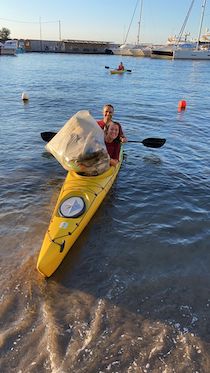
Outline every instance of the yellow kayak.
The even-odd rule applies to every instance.
[[[114,70],[110,70],[110,74],[122,74],[126,72],[131,72],[131,70],[123,69],[125,70],[112,69]]]
[[[63,185],[54,210],[49,226],[45,235],[38,259],[37,266],[38,271],[45,277],[50,277],[56,270],[74,243],[88,223],[102,202],[112,185],[119,171],[122,161],[122,155],[123,151],[121,147],[121,152],[120,161],[116,167],[111,167],[103,174],[96,176],[82,176],[73,171],[69,171]]]

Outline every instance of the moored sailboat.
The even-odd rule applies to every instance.
[[[126,35],[124,43],[120,46],[119,47],[112,50],[114,55],[137,56],[146,57],[150,56],[151,52],[151,45],[149,45],[145,43],[140,43],[140,36],[141,24],[142,14],[143,4],[143,0],[137,0],[135,7],[129,27]],[[138,4],[140,4],[140,12],[138,24],[137,40],[136,44],[128,44],[127,41],[128,36],[130,29]]]

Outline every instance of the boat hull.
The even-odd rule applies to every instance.
[[[131,49],[132,56],[137,57],[150,57],[151,55],[151,48],[141,47],[143,48],[135,48]]]
[[[50,277],[57,269],[72,246],[97,210],[111,187],[119,171],[122,160],[122,150],[119,164],[115,167],[110,167],[110,169],[101,175],[88,177],[79,175],[72,170],[68,173],[63,185],[54,210],[49,226],[45,235],[38,259],[37,266],[38,271],[45,277]],[[61,207],[64,201],[75,197],[83,200],[85,208],[79,216],[70,218],[68,217],[61,216]]]
[[[190,50],[178,49],[173,52],[173,58],[176,59],[182,59],[199,60],[210,60],[210,50],[201,49],[199,50],[192,49]]]
[[[113,69],[115,70],[110,70],[110,74],[116,74],[121,75],[125,73],[126,72],[131,72],[125,69],[126,70],[121,70]]]
[[[171,59],[173,56],[173,49],[169,48],[171,49],[165,48],[162,48],[158,49],[153,49],[151,52],[151,58],[156,58],[167,59]]]
[[[7,55],[12,56],[16,56],[16,50],[11,48],[6,48],[0,47],[0,55],[4,55],[9,56]]]

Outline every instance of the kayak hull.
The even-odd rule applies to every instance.
[[[109,170],[102,174],[97,176],[83,176],[79,175],[73,171],[69,171],[63,185],[53,213],[41,247],[37,263],[37,269],[44,277],[50,277],[57,269],[70,249],[99,207],[112,185],[119,171],[122,160],[122,150],[119,164],[115,167],[110,167]],[[61,214],[61,207],[63,203],[75,198],[78,198],[84,202],[84,208],[78,216],[74,217],[66,217]]]
[[[126,70],[121,70],[113,69],[115,70],[110,70],[110,74],[119,74],[120,75],[128,71]]]

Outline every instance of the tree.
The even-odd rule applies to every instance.
[[[10,31],[8,28],[3,27],[0,31],[0,39],[3,40],[7,40],[9,37],[11,32]]]

